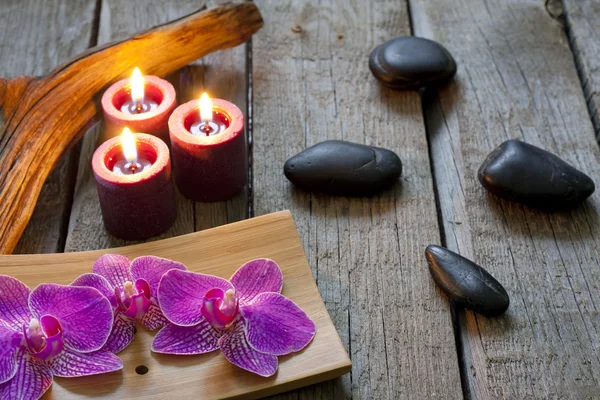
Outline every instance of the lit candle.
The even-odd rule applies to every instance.
[[[168,140],[168,118],[176,106],[176,97],[175,90],[169,82],[154,76],[143,76],[139,68],[135,68],[130,78],[119,81],[109,87],[102,96],[102,104],[105,120],[105,127],[109,137],[116,136],[125,127],[129,127],[135,131],[154,135],[166,141]]]
[[[126,240],[142,240],[163,233],[171,227],[176,217],[175,199],[171,176],[171,168],[168,148],[163,141],[151,135],[138,133],[132,134],[129,129],[125,128],[122,135],[104,142],[94,153],[92,163],[104,224],[109,233]]]
[[[207,93],[203,93],[200,99],[199,107],[200,113],[200,120],[193,122],[190,128],[190,132],[194,135],[199,136],[211,136],[219,134],[226,130],[229,125],[229,120],[225,114],[213,111],[213,104]]]
[[[118,160],[114,165],[112,169],[113,172],[118,175],[129,175],[141,172],[151,167],[150,161],[142,157],[138,157],[135,143],[135,139],[129,128],[124,128],[121,138],[121,142],[123,154],[123,158]]]
[[[169,128],[176,182],[181,194],[196,201],[209,202],[227,200],[242,190],[247,180],[247,151],[244,133],[244,121],[243,114],[239,108],[230,102],[219,99],[211,99],[204,93],[200,101],[194,100],[177,107],[169,119]]]

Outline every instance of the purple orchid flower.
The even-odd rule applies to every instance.
[[[150,330],[155,330],[165,325],[169,322],[163,314],[156,298],[156,294],[161,277],[170,269],[187,270],[183,264],[170,260],[153,256],[144,256],[136,258],[131,262],[127,257],[117,254],[107,254],[100,257],[94,264],[91,273],[82,275],[73,282],[70,286],[84,286],[96,288],[110,301],[114,311],[114,319],[112,331],[103,349],[116,354],[126,348],[134,338],[136,319],[140,319],[143,326]]]
[[[158,332],[153,342],[152,351],[160,353],[186,355],[207,353],[219,349],[230,362],[239,367],[265,377],[273,375],[278,367],[278,356],[302,350],[312,339],[316,331],[315,324],[294,302],[280,294],[283,283],[282,271],[274,261],[267,259],[257,259],[246,263],[235,272],[229,281],[220,277],[172,269],[161,278],[158,295],[164,314],[171,323]]]
[[[41,284],[32,291],[22,282],[12,277],[0,275],[0,399],[39,399],[51,385],[53,376],[66,377],[76,377],[116,371],[122,368],[122,361],[111,352],[101,350],[109,336],[113,320],[113,315],[110,302],[94,288],[65,286],[54,284]]]

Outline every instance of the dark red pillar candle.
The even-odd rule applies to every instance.
[[[93,172],[95,176],[104,224],[108,232],[120,238],[127,240],[142,240],[163,233],[171,227],[176,217],[176,211],[174,193],[171,176],[171,168],[168,148],[162,140],[147,134],[134,134],[139,163],[146,166],[141,168],[139,172],[128,175],[122,175],[115,171],[125,160],[122,149],[120,136],[113,138],[105,142],[95,151],[92,161]]]
[[[124,127],[128,127],[134,132],[144,132],[158,137],[168,143],[168,121],[169,117],[176,106],[176,95],[174,87],[167,81],[155,76],[144,76],[144,99],[139,110],[133,107],[131,95],[131,82],[129,78],[118,81],[109,87],[102,96],[102,105],[104,113],[105,127],[108,137],[119,135]]]
[[[229,199],[242,190],[247,180],[247,152],[245,143],[243,114],[239,108],[230,102],[220,99],[212,99],[213,122],[223,127],[215,134],[203,134],[197,130],[200,119],[200,104],[198,100],[188,102],[176,108],[169,120],[169,128],[176,183],[181,193],[185,196],[196,201],[207,202],[221,201]]]

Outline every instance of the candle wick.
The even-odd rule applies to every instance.
[[[209,122],[203,121],[201,125],[202,130],[208,135],[211,133],[212,129],[212,128]]]
[[[136,102],[136,106],[135,109],[138,114],[143,112],[143,104],[140,102]]]

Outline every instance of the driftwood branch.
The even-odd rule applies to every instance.
[[[21,77],[10,80],[0,79],[0,106],[2,110],[0,122],[4,122],[0,132],[0,253],[7,254],[14,249],[30,218],[45,180],[60,157],[85,131],[85,126],[100,110],[96,96],[111,83],[129,75],[135,66],[139,66],[145,74],[164,76],[205,55],[220,49],[233,47],[247,41],[263,24],[262,18],[256,6],[249,2],[235,4],[225,4],[200,11],[178,20],[155,28],[128,40],[90,49],[59,67],[43,78]]]

